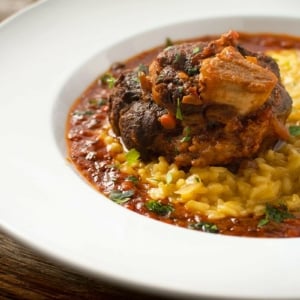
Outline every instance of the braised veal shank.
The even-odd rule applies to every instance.
[[[274,146],[278,140],[285,140],[289,136],[285,126],[285,122],[291,110],[292,102],[290,96],[281,84],[278,66],[273,59],[263,54],[251,52],[238,44],[238,33],[228,32],[216,40],[209,42],[186,43],[165,48],[152,62],[149,66],[123,71],[115,84],[109,99],[109,118],[115,133],[122,138],[123,142],[128,149],[135,148],[141,153],[142,158],[146,159],[161,155],[165,156],[170,162],[175,162],[179,167],[217,165],[228,165],[255,156],[263,149]]]

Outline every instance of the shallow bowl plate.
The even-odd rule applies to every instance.
[[[67,113],[71,104],[90,83],[113,62],[122,60],[139,52],[163,43],[166,37],[176,40],[210,34],[219,34],[231,29],[249,32],[268,32],[300,34],[300,1],[277,1],[275,7],[272,1],[252,1],[241,5],[241,1],[214,1],[202,3],[196,0],[139,1],[135,0],[106,2],[94,0],[78,1],[62,0],[58,1],[45,1],[3,23],[0,28],[0,100],[0,135],[1,139],[0,158],[0,223],[2,227],[32,246],[55,258],[81,270],[126,286],[133,287],[154,293],[181,297],[218,297],[243,299],[250,298],[295,299],[300,298],[300,288],[298,272],[300,268],[300,239],[268,239],[240,238],[202,233],[172,226],[152,220],[125,209],[103,197],[81,178],[66,160],[66,146],[64,135]]]

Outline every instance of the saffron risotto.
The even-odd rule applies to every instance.
[[[300,137],[291,136],[290,140],[275,150],[271,149],[262,154],[237,173],[233,173],[226,168],[213,166],[201,168],[192,166],[187,172],[181,170],[174,164],[169,164],[164,157],[159,157],[157,161],[146,164],[140,161],[129,163],[126,159],[126,153],[119,139],[113,136],[110,125],[106,124],[99,132],[99,137],[106,145],[107,149],[114,158],[114,163],[119,166],[120,171],[138,177],[143,184],[147,186],[149,198],[158,201],[167,199],[171,203],[182,203],[187,211],[205,216],[209,219],[218,219],[226,217],[262,216],[265,212],[266,204],[285,204],[290,211],[300,211]],[[300,50],[281,50],[279,51],[269,51],[267,54],[273,57],[277,62],[279,66],[283,83],[293,99],[293,108],[288,120],[288,125],[300,125]]]

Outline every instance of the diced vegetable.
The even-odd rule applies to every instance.
[[[201,222],[203,221],[196,223],[190,225],[189,227],[192,229],[200,230],[205,232],[214,233],[218,233],[219,231],[219,230],[216,224],[208,222]]]
[[[191,131],[190,127],[186,127],[184,128],[184,132],[185,136],[181,139],[181,142],[189,142],[191,139]]]
[[[181,99],[177,98],[177,103],[176,114],[176,118],[179,120],[183,120],[183,114],[182,116],[181,105],[180,100]]]
[[[110,199],[119,204],[123,204],[130,200],[130,198],[134,195],[134,191],[132,190],[130,190],[124,191],[115,190],[111,192],[109,196]]]
[[[169,113],[162,115],[159,119],[160,122],[162,126],[166,129],[174,129],[176,126],[176,121],[174,117],[174,116]]]
[[[170,204],[163,204],[159,202],[154,200],[150,200],[145,203],[145,205],[148,209],[149,210],[161,216],[165,216],[171,213],[174,209]]]
[[[108,85],[109,88],[113,88],[115,84],[116,80],[116,79],[113,75],[109,73],[105,73],[101,78],[101,82]]]
[[[280,223],[286,219],[293,218],[294,218],[294,215],[289,212],[286,206],[282,204],[278,206],[275,206],[270,204],[266,204],[266,208],[265,217],[259,221],[258,226],[258,227],[262,227],[272,221],[278,223]]]
[[[293,126],[289,126],[289,133],[294,136],[299,136],[300,134],[300,126],[295,125]]]
[[[132,164],[136,163],[138,160],[140,156],[140,153],[135,149],[133,148],[129,150],[125,155],[127,163],[131,165]]]

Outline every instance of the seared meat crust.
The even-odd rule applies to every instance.
[[[163,155],[171,162],[175,162],[179,167],[217,165],[229,165],[255,156],[262,150],[272,146],[279,140],[288,138],[285,122],[291,110],[292,100],[282,85],[278,66],[273,59],[261,53],[253,53],[237,44],[237,33],[229,32],[216,41],[208,42],[187,43],[169,47],[162,51],[150,65],[148,71],[126,70],[119,78],[110,96],[109,120],[115,133],[120,136],[128,149],[136,148],[146,160],[154,155]],[[174,126],[165,126],[162,118],[166,115],[173,120]]]

